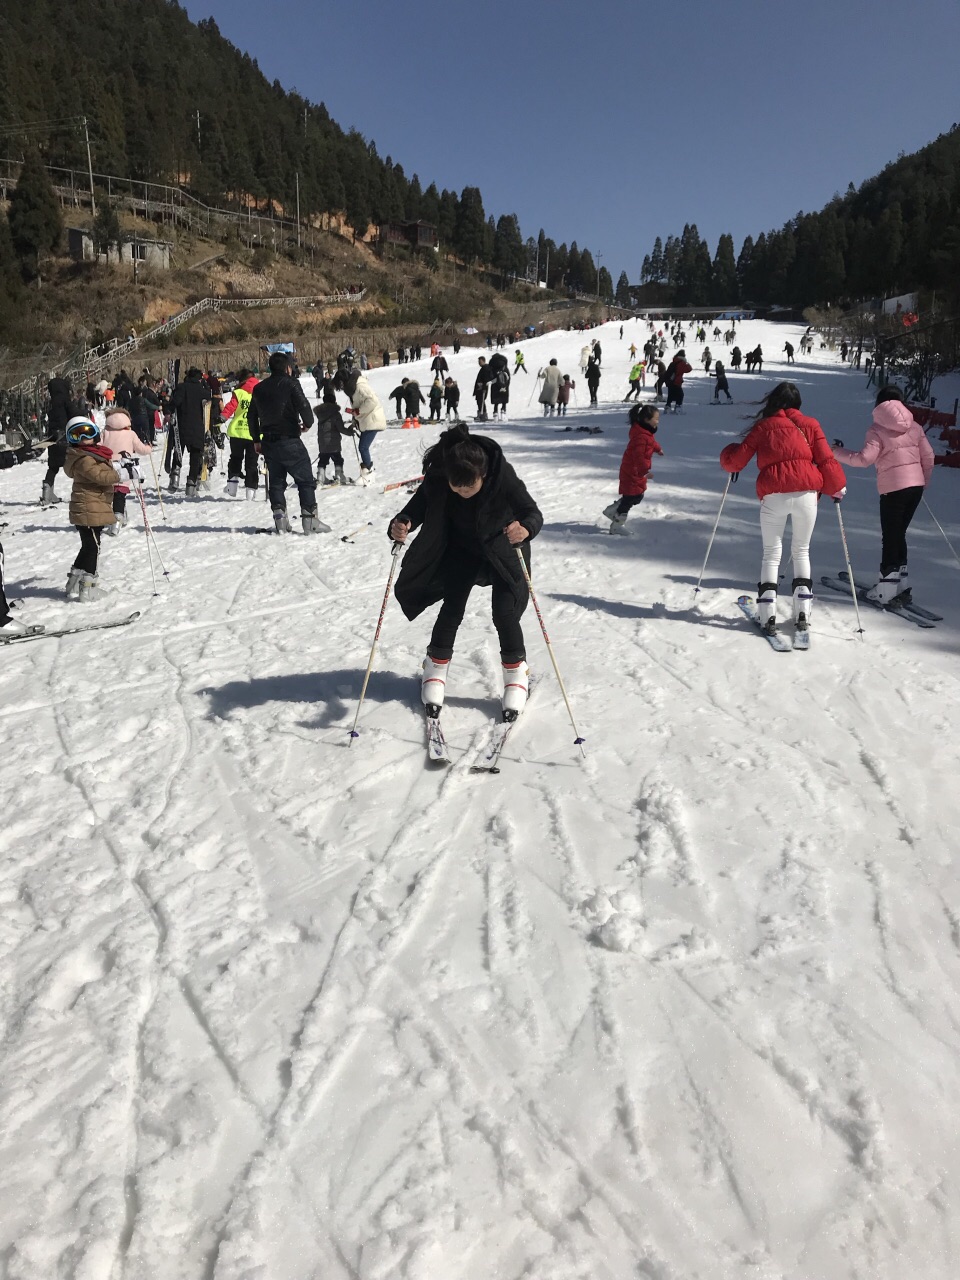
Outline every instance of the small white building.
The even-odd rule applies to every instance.
[[[82,228],[67,228],[68,250],[71,257],[79,261],[100,261],[132,264],[136,263],[165,270],[170,269],[170,258],[173,247],[173,242],[135,237],[123,241],[119,256],[115,245],[111,245],[106,253],[96,254],[92,232]]]

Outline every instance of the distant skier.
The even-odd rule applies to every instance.
[[[361,463],[360,484],[369,484],[374,467],[370,449],[379,432],[387,428],[386,416],[379,399],[367,379],[357,370],[337,375],[334,380],[334,388],[347,394],[351,402],[351,408],[347,411],[355,420],[354,424],[358,433],[358,447]]]
[[[668,366],[666,377],[667,397],[665,411],[669,412],[672,407],[674,414],[683,406],[684,396],[683,379],[686,373],[692,372],[692,367],[686,359],[685,350],[681,349]]]
[[[404,389],[404,402],[406,419],[412,422],[419,422],[420,405],[427,403],[419,384],[416,380],[407,380]]]
[[[88,603],[101,599],[104,594],[98,575],[99,557],[103,530],[117,522],[112,504],[114,488],[120,477],[120,464],[112,465],[110,450],[103,445],[100,428],[93,421],[77,415],[66,424],[65,435],[67,449],[64,467],[65,474],[73,480],[69,511],[70,522],[77,528],[81,542],[81,547],[68,574],[66,589],[66,598]]]
[[[170,478],[169,489],[174,492],[178,489],[183,449],[190,455],[185,495],[189,498],[198,496],[204,457],[204,447],[206,431],[205,405],[211,402],[211,393],[198,368],[191,368],[183,381],[175,389],[171,397],[171,407],[177,414],[176,434],[172,430],[168,437],[166,465]],[[176,452],[178,439],[181,453]]]
[[[590,405],[595,407],[598,403],[598,389],[601,378],[601,369],[599,363],[592,357],[588,363],[585,377],[588,388],[590,399]]]
[[[542,384],[538,400],[543,407],[543,417],[552,416],[556,408],[562,375],[555,358],[550,360],[549,365],[541,371],[542,377]]]
[[[785,341],[783,350],[786,354],[786,363],[791,364],[795,363],[794,352],[794,347],[789,341]]]
[[[604,509],[603,515],[611,521],[610,534],[624,535],[628,532],[625,526],[628,512],[643,500],[654,454],[663,454],[663,450],[655,439],[660,417],[659,408],[648,404],[643,406],[632,405],[629,414],[630,431],[628,444],[621,462],[619,481],[620,499]]]
[[[319,483],[328,483],[333,486],[342,486],[350,483],[345,474],[342,447],[343,436],[352,433],[346,428],[337,399],[333,380],[325,379],[321,385],[322,400],[315,410],[317,430],[318,452],[316,477]],[[326,481],[326,468],[332,462],[335,473],[330,481]]]
[[[458,385],[452,377],[448,377],[445,381],[444,388],[444,400],[446,408],[446,416],[449,421],[451,415],[455,421],[459,421],[459,412],[460,390]]]
[[[133,430],[130,415],[127,410],[114,408],[106,414],[101,442],[111,453],[110,462],[123,462],[125,457],[130,459],[133,464],[115,487],[112,504],[117,521],[108,529],[111,534],[118,534],[121,528],[127,525],[126,501],[131,487],[142,482],[142,478],[135,464],[136,457],[151,454],[151,446],[143,441]]]
[[[514,548],[519,548],[530,571],[530,541],[542,530],[543,516],[495,441],[483,436],[471,436],[463,425],[449,428],[423,456],[424,479],[412,498],[390,523],[389,537],[401,543],[418,527],[419,534],[403,558],[394,593],[406,617],[412,621],[435,602],[442,601],[427,649],[421,684],[421,700],[429,707],[442,707],[448,672],[467,602],[474,587],[491,585],[493,619],[499,638],[503,678],[503,710],[517,712],[524,707],[529,683],[521,621],[530,594]]]
[[[731,368],[735,371],[740,371],[742,360],[742,353],[739,346],[734,346],[731,352]]]
[[[66,424],[76,414],[76,407],[70,383],[66,379],[56,378],[48,382],[47,387],[50,397],[44,434],[45,439],[52,442],[46,450],[47,469],[42,484],[41,507],[46,508],[57,504],[62,500],[56,495],[54,487],[56,476],[65,463],[67,448],[64,436]]]
[[[844,472],[832,452],[818,421],[801,413],[801,396],[795,384],[783,381],[769,392],[745,437],[724,447],[719,462],[728,473],[738,474],[756,454],[758,467],[757,494],[761,500],[760,519],[763,553],[758,592],[758,612],[762,626],[771,634],[776,631],[776,607],[783,534],[788,517],[791,523],[793,619],[800,630],[809,627],[812,598],[810,544],[817,515],[817,499],[822,492],[839,502],[846,493]]]
[[[506,420],[506,409],[509,402],[509,395],[511,379],[507,359],[499,350],[491,359],[489,366],[490,374],[490,398],[493,420],[498,420],[498,414],[501,421]]]
[[[570,380],[570,376],[564,374],[558,388],[557,411],[557,416],[565,416],[572,392],[574,392],[576,384]]]
[[[479,356],[478,361],[478,372],[474,383],[473,394],[477,405],[476,421],[481,422],[487,421],[489,416],[486,407],[490,381],[493,376],[484,356]]]
[[[227,420],[227,435],[229,443],[228,477],[225,492],[231,497],[236,497],[240,480],[244,480],[246,501],[254,500],[259,489],[259,462],[256,449],[250,433],[248,418],[252,392],[260,380],[248,368],[241,368],[238,377],[238,383],[223,409],[224,416]],[[324,385],[322,365],[320,367],[321,376],[318,388],[319,395]]]
[[[390,392],[388,398],[393,400],[395,404],[395,418],[397,422],[402,422],[404,416],[403,411],[403,404],[405,393],[405,388],[409,380],[405,376],[394,390]]]
[[[723,364],[720,360],[716,360],[714,368],[714,375],[716,382],[714,393],[714,401],[719,403],[720,392],[723,391],[726,395],[728,402],[732,401],[725,369]]]
[[[428,394],[429,406],[430,411],[429,416],[429,422],[439,421],[443,404],[443,387],[439,377],[434,379]]]
[[[513,373],[514,377],[521,369],[525,374],[528,372],[525,363],[525,358],[523,353],[519,348],[515,350],[515,361]]]
[[[701,357],[705,374],[709,374],[712,362],[712,356],[709,347],[705,347]]]
[[[329,533],[330,527],[318,519],[316,499],[316,483],[309,456],[301,437],[314,423],[313,410],[307,401],[300,383],[291,376],[290,356],[277,351],[269,357],[270,375],[252,389],[248,415],[248,425],[254,445],[263,456],[268,472],[268,490],[276,532],[281,535],[291,532],[286,505],[287,475],[291,476],[296,484],[300,498],[302,527],[305,534]],[[337,378],[362,376],[357,371],[346,374],[339,370]]]

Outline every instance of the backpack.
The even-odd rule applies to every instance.
[[[664,376],[664,380],[667,385],[673,385],[676,372],[676,360],[670,362],[667,368]]]
[[[509,387],[510,381],[510,374],[506,369],[502,369],[497,375],[496,381],[497,387],[501,390],[505,390]]]

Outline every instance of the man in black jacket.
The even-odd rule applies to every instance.
[[[175,388],[171,398],[171,406],[176,414],[176,427],[169,434],[165,465],[170,477],[169,489],[172,493],[178,489],[183,450],[189,453],[189,464],[186,497],[197,497],[203,462],[206,429],[205,406],[211,402],[211,394],[198,368],[190,368],[184,381]]]
[[[303,532],[308,534],[330,532],[330,527],[319,520],[316,503],[316,483],[307,450],[299,437],[313,425],[314,415],[299,382],[291,376],[289,359],[284,353],[274,353],[269,360],[270,376],[254,386],[248,414],[248,426],[257,451],[262,454],[268,469],[268,489],[277,534],[292,532],[286,509],[287,473],[293,477],[299,492]]]
[[[47,411],[45,438],[53,442],[47,450],[47,469],[42,485],[41,506],[45,508],[55,505],[61,501],[53,489],[56,476],[66,460],[65,430],[67,422],[77,413],[70,384],[66,379],[56,378],[48,382],[50,401]]]

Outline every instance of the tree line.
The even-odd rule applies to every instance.
[[[480,189],[469,185],[459,193],[421,182],[355,130],[343,131],[323,106],[266,79],[254,58],[224,39],[212,18],[194,24],[175,0],[37,0],[31,8],[10,6],[0,40],[0,120],[17,122],[25,132],[4,129],[9,151],[25,155],[39,143],[47,164],[86,169],[86,137],[79,116],[86,116],[95,171],[149,181],[181,183],[208,204],[230,207],[252,200],[291,216],[299,201],[301,216],[340,214],[357,235],[365,235],[370,224],[423,220],[437,226],[441,247],[468,263],[482,263],[508,277],[531,275],[538,252],[548,286],[596,293],[599,280],[590,255],[546,238],[524,238],[515,213],[495,217],[485,209]],[[598,286],[612,297],[612,281],[604,268]]]
[[[901,157],[856,189],[851,182],[843,196],[837,195],[818,213],[799,212],[781,228],[746,237],[735,256],[732,235],[721,235],[713,255],[694,224],[686,224],[680,236],[657,237],[651,252],[644,257],[639,284],[667,286],[676,305],[780,304],[797,307],[844,304],[921,289],[939,291],[948,307],[960,304],[960,126],[956,125],[915,154]]]

